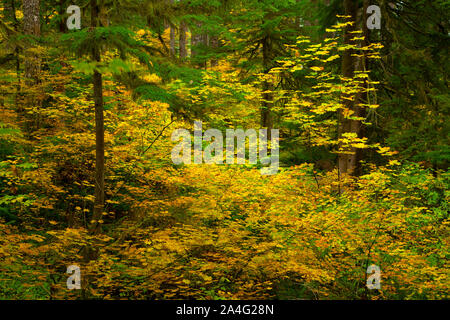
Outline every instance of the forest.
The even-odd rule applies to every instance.
[[[445,300],[450,298],[450,143],[449,48],[450,38],[450,0],[0,0],[0,300]]]

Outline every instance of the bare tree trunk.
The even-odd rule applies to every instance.
[[[175,29],[172,27],[170,27],[170,54],[171,56],[175,56],[176,52],[175,43]]]
[[[271,138],[271,130],[273,127],[273,116],[271,111],[273,102],[273,97],[271,91],[273,91],[273,84],[267,81],[263,81],[263,100],[261,110],[261,126],[267,129],[267,139],[270,140]],[[270,71],[271,65],[271,41],[269,37],[266,37],[263,41],[262,47],[263,55],[263,64],[264,72],[267,73]]]
[[[59,30],[61,33],[65,33],[67,30],[66,22],[65,21],[65,20],[61,18],[64,17],[67,8],[65,6],[65,0],[59,0],[59,5],[58,9],[61,20],[59,22]]]
[[[367,13],[367,9],[369,5],[369,0],[364,0],[363,3],[361,19],[361,24],[363,31],[364,37],[363,46],[366,47],[370,44],[369,37],[369,30],[366,25],[366,22],[368,18]],[[365,91],[360,94],[355,101],[359,105],[355,106],[356,112],[357,117],[366,118],[367,112],[366,108],[360,105],[361,103],[365,104],[369,104],[369,92]],[[358,176],[362,174],[361,165],[361,160],[363,160],[365,155],[365,149],[358,148],[355,150],[356,156],[356,165],[353,173]],[[369,68],[369,62],[367,58],[367,54],[364,50],[362,57],[359,56],[358,71],[367,71]],[[359,138],[363,138],[366,134],[366,126],[360,121],[353,121],[357,123],[354,128]],[[368,82],[365,77],[363,86],[366,91],[368,88]]]
[[[24,71],[25,85],[29,87],[35,87],[39,85],[40,81],[41,60],[39,54],[33,51],[36,47],[32,38],[40,36],[40,0],[23,0],[23,26],[25,35],[29,36],[24,45]],[[40,113],[38,112],[30,115],[22,113],[25,111],[24,106],[32,106],[40,108],[42,101],[40,95],[30,90],[27,94],[25,101],[19,101],[18,112],[22,114],[22,118],[27,136],[31,139],[32,137],[32,132],[40,127]]]
[[[186,49],[187,41],[187,26],[186,22],[182,20],[180,23],[179,30],[179,55],[180,59],[184,60],[187,56],[187,47]],[[179,2],[182,2],[184,0],[179,0]]]
[[[351,32],[356,30],[357,2],[350,0],[344,0],[345,15],[351,17],[351,21],[355,22],[353,25],[344,27],[344,44],[348,45],[352,43],[351,39],[355,36]],[[338,159],[339,172],[342,174],[352,174],[357,165],[357,157],[355,148],[350,148],[349,150],[345,150],[345,152],[351,152],[351,154],[347,153],[340,153]],[[353,78],[357,61],[353,55],[355,50],[347,50],[343,53],[342,68],[342,73],[345,78]],[[361,122],[348,119],[343,116],[342,109],[339,115],[339,138],[345,133],[354,132],[359,133],[360,123]],[[348,109],[355,111],[357,117],[357,110],[355,110],[355,103],[347,99],[343,99],[343,105]]]
[[[169,25],[170,29],[170,39],[169,52],[172,57],[175,57],[176,52],[175,41],[175,31],[176,31],[174,27]],[[167,0],[168,4],[170,5],[174,3],[174,0]]]
[[[24,29],[24,34],[36,37],[40,37],[40,0],[23,0]],[[27,84],[31,85],[35,84],[39,81],[40,63],[40,59],[38,55],[30,52],[31,47],[28,43],[25,47],[25,76]]]
[[[13,44],[8,46],[6,49],[14,52],[15,65],[17,81],[16,87],[15,100],[15,107],[19,112],[19,98],[21,90],[21,85],[20,62],[20,56],[19,47]],[[15,32],[19,32],[19,23],[16,16],[16,9],[14,0],[3,0],[4,6],[4,15],[6,20],[12,23]]]
[[[104,156],[104,125],[103,102],[102,79],[102,74],[95,70],[93,76],[94,97],[95,111],[96,150],[96,161],[95,184],[95,197],[93,219],[94,220],[91,226],[91,231],[94,233],[99,233],[101,224],[98,222],[102,216],[104,205],[104,173],[105,169]],[[99,9],[96,0],[91,0],[91,27],[95,33],[95,29],[98,25],[99,21]],[[92,54],[92,59],[95,61],[100,62],[101,58],[99,46],[95,45],[93,49]]]
[[[186,36],[187,30],[187,26],[185,22],[183,20],[180,24],[179,33],[179,55],[181,59],[185,59],[187,56],[186,43],[187,41]]]
[[[199,31],[194,32],[196,33],[192,32],[191,39],[191,59],[197,57],[199,53],[198,46],[203,45],[201,44],[205,45],[207,41],[207,37],[199,32]],[[204,61],[200,61],[202,62],[197,62],[195,63],[198,68],[202,68],[205,69],[206,67],[206,62]],[[198,23],[197,26],[199,28],[201,27],[201,23]]]
[[[191,29],[191,58],[194,58],[198,53],[197,47],[201,40],[201,35],[197,33],[194,33]]]

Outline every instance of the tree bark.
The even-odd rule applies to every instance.
[[[169,46],[170,55],[173,57],[175,57],[176,52],[175,41],[175,28],[172,26],[170,26],[170,48]],[[170,4],[173,4],[174,0],[168,0],[169,5]]]
[[[175,29],[172,27],[170,27],[170,55],[174,57],[176,53],[175,42]]]
[[[65,6],[65,0],[59,0],[59,9],[58,7],[59,14],[61,18],[65,16],[67,8]],[[61,19],[59,22],[59,30],[61,33],[65,33],[67,31],[67,27],[65,19]]]
[[[99,233],[101,224],[97,221],[101,220],[104,207],[104,173],[105,169],[104,150],[104,124],[103,103],[102,74],[95,69],[93,76],[93,80],[95,112],[96,149],[96,161],[95,184],[95,197],[93,218],[93,222],[91,225],[91,233]],[[99,9],[96,0],[91,0],[90,4],[91,6],[91,27],[93,33],[95,29],[98,25],[99,21]],[[92,54],[92,59],[97,62],[101,61],[100,49],[97,44],[93,49]]]
[[[342,174],[352,174],[357,166],[357,156],[355,148],[348,148],[343,151],[350,153],[340,153],[338,159],[339,172]],[[349,19],[355,23],[350,26],[346,26],[344,30],[344,44],[348,45],[352,43],[351,39],[355,36],[351,32],[356,30],[357,2],[352,0],[344,0],[345,15],[352,17]],[[350,49],[345,51],[343,54],[342,65],[342,71],[343,77],[350,79],[354,77],[356,65],[356,59],[353,55],[355,51]],[[358,133],[361,125],[360,121],[356,121],[348,119],[343,115],[342,109],[339,114],[339,137],[341,138],[344,133],[349,133],[351,132]],[[356,110],[354,101],[343,99],[343,104],[345,108],[352,110],[355,112],[354,116],[358,116],[358,110]]]
[[[367,11],[369,4],[369,0],[363,0],[362,14],[361,19],[361,25],[363,29],[364,40],[362,45],[366,47],[370,44],[369,35],[370,35],[369,30],[366,25],[366,22],[368,18]],[[365,156],[366,150],[359,148],[355,150],[356,156],[356,165],[353,173],[358,176],[362,174],[361,165],[361,160],[363,160]],[[367,54],[364,50],[362,57],[358,58],[360,60],[358,64],[358,71],[365,71],[369,70],[369,61],[367,58]],[[361,121],[357,121],[358,125],[356,134],[357,133],[359,138],[362,138],[366,136],[366,127]],[[359,105],[361,103],[368,104],[369,102],[369,92],[365,91],[360,94],[356,101]],[[365,107],[358,105],[354,107],[357,109],[357,116],[359,117],[366,118],[367,114],[367,111]],[[364,83],[363,87],[368,91],[368,80],[364,78]]]
[[[40,37],[40,0],[23,0],[24,30],[24,34],[29,36]],[[30,52],[32,45],[27,43],[25,46],[25,77],[27,84],[31,85],[35,84],[39,82],[40,64],[40,60],[39,55]]]
[[[32,51],[36,48],[34,37],[35,38],[40,37],[41,32],[40,27],[40,0],[23,0],[23,33],[28,36],[24,43],[24,82],[26,87],[37,87],[40,82],[41,59],[38,53]],[[24,101],[20,101],[17,109],[18,113],[22,114],[22,118],[25,132],[28,138],[32,140],[32,132],[40,127],[40,112],[31,114],[24,113],[25,109],[24,106],[30,106],[40,108],[42,101],[42,96],[36,92],[36,88],[32,90],[28,90]]]
[[[186,42],[187,42],[186,36],[187,30],[187,26],[185,22],[183,20],[180,24],[179,33],[179,53],[180,59],[185,59],[187,56]]]
[[[199,53],[198,46],[203,45],[201,44],[205,45],[207,41],[207,37],[199,32],[200,31],[193,32],[192,30],[191,41],[191,59],[197,57]],[[206,64],[205,60],[200,62],[196,62],[195,64],[198,68],[202,68],[204,69],[206,68]],[[201,23],[197,23],[197,27],[201,29]]]
[[[20,62],[20,56],[19,47],[16,45],[7,44],[9,45],[5,48],[14,52],[15,66],[17,80],[15,98],[14,97],[16,110],[19,111],[19,98],[21,90],[21,85]],[[15,32],[19,32],[19,23],[16,16],[16,9],[14,0],[3,0],[4,6],[4,15],[6,20],[12,23]]]
[[[271,109],[272,109],[273,97],[271,91],[273,91],[273,84],[265,80],[263,83],[263,100],[261,110],[261,127],[267,128],[267,139],[270,140],[271,138],[271,130],[273,127],[273,117]],[[271,52],[272,50],[270,37],[265,37],[262,44],[263,62],[264,73],[268,73],[270,71],[272,62]]]

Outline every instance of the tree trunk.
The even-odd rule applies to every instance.
[[[14,97],[15,103],[16,111],[20,111],[19,108],[20,103],[19,98],[21,90],[21,85],[20,62],[20,56],[19,47],[13,44],[9,44],[6,49],[14,52],[15,66],[17,80],[15,98]],[[3,0],[4,6],[4,14],[6,21],[11,22],[15,31],[18,32],[19,30],[19,23],[16,16],[16,9],[14,0]]]
[[[171,26],[170,27],[170,48],[169,46],[170,55],[173,57],[175,57],[176,52],[175,43],[175,28]],[[173,3],[174,0],[168,0],[169,5],[170,4],[174,4]]]
[[[180,23],[179,30],[179,56],[181,60],[184,60],[187,56],[187,51],[186,47],[187,43],[187,26],[186,22],[182,20]],[[182,2],[184,0],[179,0],[179,2]]]
[[[197,30],[196,32],[192,31],[191,40],[191,59],[197,57],[199,53],[199,51],[198,46],[206,44],[207,38],[206,36],[202,34]],[[204,61],[197,62],[195,64],[198,68],[202,68],[205,69],[206,67],[206,62]],[[196,27],[201,28],[201,23],[198,23]]]
[[[267,128],[267,139],[270,140],[271,138],[271,130],[273,127],[273,116],[271,111],[273,102],[273,97],[271,91],[273,91],[273,84],[267,81],[263,81],[263,100],[261,108],[261,127]],[[270,71],[272,62],[271,59],[271,51],[272,51],[270,38],[266,37],[263,41],[262,45],[263,57],[263,67],[266,74]]]
[[[179,33],[179,53],[180,59],[185,59],[187,56],[186,43],[187,41],[186,36],[187,30],[187,26],[185,22],[183,20],[180,24]]]
[[[36,37],[40,37],[40,0],[23,0],[23,6],[24,34]],[[27,84],[32,85],[36,84],[39,80],[40,64],[40,60],[39,55],[29,52],[32,47],[30,44],[26,44],[25,49],[25,76]]]
[[[66,20],[61,18],[64,17],[66,13],[67,8],[65,5],[65,0],[59,0],[59,7],[58,9],[61,20],[59,22],[59,30],[61,33],[65,33],[67,30]]]
[[[102,74],[95,70],[93,76],[94,99],[95,109],[95,120],[96,142],[96,161],[95,184],[95,198],[93,218],[93,222],[91,225],[91,232],[96,233],[100,232],[100,223],[98,222],[102,217],[104,205],[104,172],[105,168],[104,157],[104,126],[103,103],[102,78]],[[96,0],[91,0],[91,24],[92,32],[95,32],[95,28],[98,26],[99,20],[99,9]],[[97,45],[93,47],[92,55],[92,59],[97,62],[101,62],[100,50]]]
[[[23,22],[24,34],[30,37],[24,41],[24,71],[25,85],[28,87],[34,87],[33,90],[28,90],[24,101],[19,101],[19,105],[17,109],[18,113],[22,114],[22,118],[26,135],[30,140],[32,137],[32,132],[40,127],[40,118],[41,116],[39,112],[34,113],[31,115],[23,112],[27,110],[23,106],[36,107],[39,109],[42,103],[41,95],[37,93],[36,88],[40,82],[41,59],[38,53],[32,51],[36,48],[33,37],[40,37],[40,0],[23,0]]]
[[[176,52],[175,43],[175,29],[172,27],[170,27],[170,55],[174,57]]]
[[[351,152],[351,154],[347,153],[340,153],[338,159],[339,172],[342,174],[352,174],[358,164],[356,150],[355,148],[351,148],[343,151],[347,152]],[[354,24],[350,26],[346,26],[344,30],[344,44],[348,45],[352,43],[351,39],[355,36],[351,32],[356,30],[357,2],[350,0],[344,0],[345,15],[350,17]],[[342,73],[345,78],[353,78],[354,76],[357,60],[353,55],[355,50],[347,50],[343,53],[342,68]],[[349,120],[343,116],[342,109],[339,115],[339,137],[341,138],[343,134],[351,132],[358,133],[361,125],[360,121]],[[355,102],[343,98],[343,104],[345,108],[352,110],[355,112],[354,116],[358,116],[358,110],[355,110]]]
[[[361,25],[363,29],[364,39],[362,46],[366,47],[370,44],[369,37],[369,30],[366,25],[366,22],[368,18],[367,13],[367,9],[369,5],[369,0],[364,0],[362,10],[363,10],[361,20],[362,18]],[[359,148],[355,150],[356,154],[356,166],[354,170],[354,174],[358,176],[362,174],[360,162],[364,159],[365,155],[366,149],[361,149]],[[362,57],[358,58],[360,61],[358,64],[359,68],[358,71],[365,71],[369,70],[369,62],[367,58],[367,54],[364,50]],[[358,104],[362,103],[367,104],[369,103],[369,91],[361,93],[359,97],[355,100]],[[366,136],[366,126],[360,121],[356,121],[358,122],[357,133],[359,138],[362,138]],[[356,106],[357,110],[357,116],[359,117],[366,118],[367,114],[366,108],[362,106]],[[367,90],[369,87],[367,79],[364,79],[364,83],[363,87]]]

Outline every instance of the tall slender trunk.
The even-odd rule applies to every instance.
[[[346,26],[344,30],[344,44],[348,45],[352,43],[351,39],[355,36],[351,32],[356,30],[357,2],[350,0],[344,0],[345,15],[350,17],[354,24],[350,26]],[[340,153],[338,159],[339,172],[342,174],[352,174],[357,165],[357,157],[355,148],[351,148],[344,151],[352,153]],[[354,77],[357,59],[353,55],[355,50],[347,50],[343,53],[342,66],[342,71],[343,77],[350,79]],[[361,123],[356,121],[345,118],[341,109],[339,116],[339,138],[345,133],[354,132],[358,133]],[[357,117],[357,110],[355,110],[355,102],[347,99],[343,99],[343,104],[345,108],[355,111]]]
[[[95,69],[93,76],[93,80],[95,112],[96,149],[96,161],[95,184],[95,197],[93,219],[94,220],[91,226],[91,232],[98,233],[101,225],[98,222],[102,216],[104,205],[104,173],[105,169],[104,156],[104,124],[103,103],[102,74]],[[96,0],[91,0],[90,4],[91,6],[91,27],[94,33],[99,21],[99,9]],[[97,62],[101,62],[100,48],[96,44],[92,51],[92,59]]]
[[[271,130],[273,127],[273,116],[271,111],[273,102],[273,96],[271,92],[273,89],[273,84],[265,80],[263,83],[263,100],[261,108],[261,127],[267,128],[268,136],[268,140],[272,139],[271,138]],[[263,41],[262,45],[263,61],[263,67],[266,74],[270,71],[272,62],[271,59],[271,50],[272,52],[271,43],[271,39],[267,36]]]
[[[360,105],[361,103],[365,104],[369,104],[369,94],[368,90],[369,88],[368,81],[365,77],[363,86],[366,91],[362,92],[356,100],[357,104],[356,108],[358,117],[366,118],[367,114],[367,111],[365,107]],[[362,44],[365,48],[370,44],[369,37],[369,30],[366,25],[366,22],[368,18],[367,11],[369,4],[369,0],[363,0],[362,14],[361,19],[361,25],[363,30],[364,40]],[[359,148],[355,150],[356,156],[356,166],[354,170],[354,174],[358,176],[362,174],[360,162],[365,159],[364,158],[366,150]],[[367,58],[367,54],[364,50],[362,57],[357,58],[360,60],[358,64],[358,71],[362,71],[364,72],[369,70],[369,61]],[[360,139],[366,136],[366,126],[360,121],[354,121],[357,122],[356,131]]]
[[[40,0],[23,0],[23,6],[24,34],[35,37],[40,37]],[[39,80],[40,64],[40,60],[39,56],[35,53],[30,52],[30,50],[33,46],[29,44],[26,44],[25,49],[25,75],[26,81],[28,85],[32,85],[36,84]]]
[[[186,36],[187,30],[187,26],[185,22],[183,21],[181,21],[179,31],[179,55],[181,59],[185,59],[187,57],[187,53],[186,44],[187,40]]]
[[[175,29],[172,27],[170,27],[170,54],[171,56],[175,56],[176,52],[175,41]]]
[[[191,59],[199,56],[199,50],[198,46],[205,45],[207,41],[207,37],[206,36],[202,34],[197,30],[196,32],[192,31],[191,40]],[[206,62],[204,61],[197,62],[195,64],[198,68],[202,68],[205,69],[206,67]],[[202,24],[201,23],[197,23],[197,28],[201,28]]]
[[[61,19],[59,22],[59,30],[61,33],[65,33],[67,30],[66,22],[64,18],[63,20],[62,17],[64,17],[66,13],[65,0],[59,0],[59,3],[58,12]]]
[[[182,20],[180,23],[179,30],[179,55],[180,59],[184,60],[187,56],[187,47],[186,49],[187,41],[187,26],[186,22]],[[182,2],[184,0],[179,0],[179,2]]]
[[[17,79],[15,97],[14,96],[16,110],[20,111],[19,110],[20,103],[19,98],[21,90],[21,85],[20,62],[20,57],[19,46],[15,45],[12,45],[6,49],[14,51],[15,67],[16,75]],[[19,30],[19,23],[17,19],[16,13],[15,0],[3,0],[4,6],[4,14],[7,21],[11,22],[15,31],[18,32]]]
[[[169,51],[171,56],[174,57],[175,57],[176,51],[175,42],[175,31],[176,31],[174,27],[173,26],[169,26],[170,30],[170,42]],[[174,0],[168,0],[169,5],[173,4]]]
[[[25,35],[29,36],[24,45],[24,71],[25,85],[28,87],[33,87],[33,90],[28,90],[24,101],[19,101],[18,113],[22,114],[22,118],[26,135],[30,139],[32,139],[32,132],[40,127],[40,112],[36,112],[31,115],[24,113],[25,110],[23,106],[31,106],[40,109],[42,102],[41,95],[36,93],[36,88],[40,82],[41,59],[38,53],[32,51],[36,48],[34,37],[35,38],[40,37],[41,32],[40,27],[40,0],[23,0],[23,26]]]

